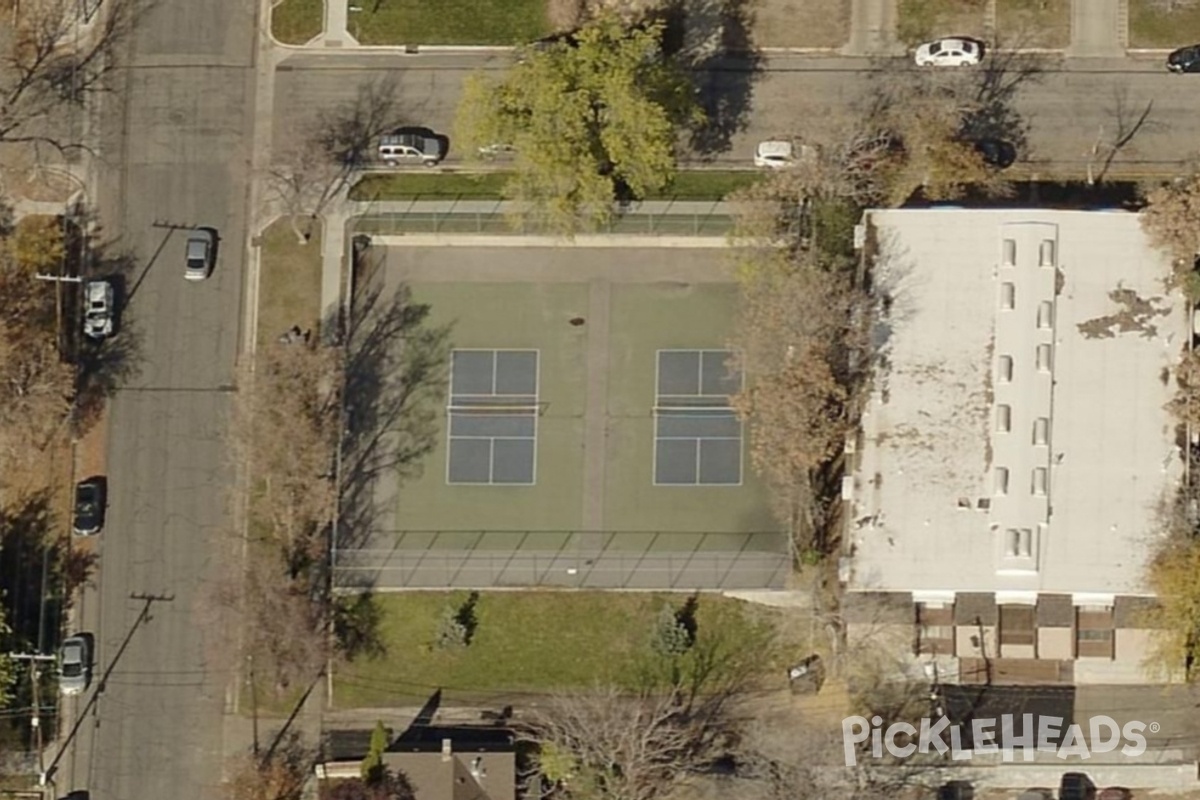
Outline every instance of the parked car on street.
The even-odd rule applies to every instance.
[[[515,146],[507,143],[493,143],[478,148],[478,153],[480,157],[487,159],[494,159],[514,156],[516,152]]]
[[[1009,142],[998,139],[987,138],[974,141],[974,148],[985,163],[998,169],[1006,169],[1016,161],[1017,155],[1015,146]]]
[[[791,142],[779,140],[762,141],[757,145],[754,156],[754,165],[758,167],[781,168],[791,166],[793,162],[793,147]]]
[[[95,476],[76,483],[73,516],[73,529],[76,534],[82,536],[89,536],[97,534],[102,530],[104,521],[106,500],[106,482],[104,478]]]
[[[84,283],[84,300],[85,304],[84,327],[84,334],[90,338],[97,340],[101,340],[111,335],[114,330],[114,310],[113,305],[114,293],[112,284],[106,280],[91,280]]]
[[[189,233],[186,243],[186,256],[185,279],[195,281],[204,280],[210,276],[213,268],[216,242],[216,238],[213,230],[208,228],[196,228]]]
[[[1167,69],[1172,72],[1179,73],[1191,73],[1200,72],[1200,45],[1192,45],[1175,50],[1167,56]]]
[[[915,52],[915,61],[918,66],[950,66],[954,67],[975,65],[980,63],[984,49],[983,43],[975,40],[963,37],[941,39],[921,44]]]
[[[378,151],[379,158],[390,166],[405,163],[421,163],[427,166],[433,166],[440,162],[445,156],[443,140],[427,128],[401,128],[379,138]]]
[[[782,140],[769,140],[761,142],[757,145],[754,156],[754,166],[774,169],[794,166],[799,161],[811,161],[816,159],[817,151],[815,147],[808,145],[800,145],[798,151],[791,141]]]
[[[82,693],[90,684],[91,660],[89,640],[84,636],[73,636],[64,640],[60,649],[59,662],[59,682],[60,692],[64,695],[74,695]]]

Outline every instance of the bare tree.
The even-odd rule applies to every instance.
[[[0,250],[0,296],[5,300],[0,306],[0,463],[7,469],[19,464],[30,451],[45,447],[51,436],[60,429],[70,408],[74,377],[73,369],[60,358],[57,346],[56,315],[56,296],[49,286],[35,279],[37,269],[44,268],[61,254],[61,237],[56,226],[20,225]]]
[[[343,779],[331,781],[327,789],[323,794],[324,800],[416,800],[416,792],[406,775],[383,768],[372,779],[366,780],[359,778]]]
[[[1174,280],[1190,298],[1200,297],[1200,277],[1194,268],[1200,250],[1200,172],[1194,165],[1190,173],[1150,190],[1145,197],[1146,204],[1140,216],[1142,227],[1153,245],[1161,249],[1174,259]]]
[[[1104,180],[1117,156],[1128,149],[1138,133],[1144,130],[1152,130],[1155,126],[1150,117],[1153,106],[1153,99],[1148,100],[1143,108],[1131,106],[1127,90],[1123,87],[1114,89],[1112,103],[1108,110],[1112,120],[1110,126],[1101,125],[1098,130],[1097,137],[1090,150],[1087,168],[1087,181],[1090,186]]]
[[[307,581],[308,576],[288,577],[288,564],[281,559],[268,554],[257,553],[249,561],[241,611],[246,624],[247,640],[245,644],[247,655],[252,656],[256,675],[269,679],[277,692],[286,691],[289,687],[310,681],[324,669],[333,653],[329,632],[330,608]]]
[[[616,800],[650,800],[663,795],[689,773],[698,771],[729,751],[733,742],[733,727],[724,705],[725,695],[689,698],[678,692],[625,694],[611,686],[587,693],[554,696],[522,724],[521,736],[540,748],[539,765],[542,778],[571,797],[601,797]]]
[[[1200,351],[1191,350],[1185,354],[1176,368],[1175,376],[1177,384],[1177,390],[1174,398],[1168,403],[1167,408],[1179,422],[1189,426],[1193,429],[1200,429]]]
[[[825,501],[815,483],[816,476],[839,452],[853,421],[852,393],[861,376],[854,360],[865,341],[863,319],[865,296],[856,284],[857,261],[854,255],[854,227],[860,213],[855,200],[839,194],[855,195],[855,181],[825,180],[817,173],[808,178],[793,178],[791,186],[765,184],[741,194],[733,250],[740,289],[737,321],[731,343],[736,354],[733,366],[743,374],[745,388],[734,400],[734,406],[750,427],[752,466],[771,488],[775,513],[793,534],[794,544],[801,552],[821,547]]]
[[[964,80],[942,81],[939,76],[901,75],[882,87],[868,116],[867,129],[881,130],[901,157],[888,163],[890,188],[887,203],[899,206],[919,188],[929,199],[953,199],[959,197],[970,187],[988,194],[1005,194],[1011,187],[998,171],[988,165],[965,133],[972,120],[983,112],[987,103],[985,93],[978,87]]]
[[[82,5],[75,0],[39,0],[22,4],[14,11],[15,25],[0,30],[0,142],[38,142],[48,144],[61,151],[82,146],[81,142],[68,138],[72,132],[46,122],[64,106],[81,106],[89,95],[109,88],[107,80],[116,63],[116,48],[149,5],[145,0],[113,0],[98,14],[96,26],[82,35],[73,35],[77,26],[83,23],[79,16]]]
[[[356,173],[365,166],[379,137],[397,124],[396,86],[393,79],[380,79],[360,84],[354,98],[321,110],[296,138],[275,156],[266,174],[267,183],[291,219],[292,227],[300,243],[308,242],[310,231],[300,227],[301,220],[312,221],[351,184]]]
[[[251,514],[265,524],[266,537],[278,547],[291,567],[293,577],[307,565],[323,559],[325,527],[332,521],[336,491],[333,469],[339,426],[339,401],[342,380],[341,349],[300,341],[287,343],[272,342],[259,350],[253,374],[247,370],[242,377],[243,390],[236,399],[233,431],[237,454],[248,459],[261,489],[252,496]]]
[[[286,737],[265,754],[246,753],[235,756],[229,766],[223,788],[224,800],[300,800],[316,759],[315,750],[304,744],[296,735]]]

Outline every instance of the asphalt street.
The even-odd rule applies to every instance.
[[[101,110],[99,198],[102,235],[109,254],[127,254],[132,267],[124,274],[123,324],[116,340],[138,366],[138,375],[124,383],[109,406],[109,519],[98,541],[103,569],[98,588],[85,592],[79,617],[81,627],[96,634],[93,688],[67,706],[81,722],[53,777],[58,792],[87,788],[93,797],[126,800],[212,796],[222,777],[222,718],[233,671],[232,650],[220,622],[216,588],[221,566],[232,562],[236,538],[228,510],[233,476],[225,433],[239,332],[253,107],[256,15],[251,5],[237,0],[163,0],[153,5],[123,49],[116,87]],[[216,227],[221,241],[216,269],[209,281],[184,281],[184,227]]]
[[[1021,157],[1037,170],[1082,170],[1089,160],[1102,161],[1114,142],[1132,133],[1114,160],[1115,167],[1149,171],[1180,163],[1196,152],[1193,131],[1200,77],[1168,74],[1158,57],[1139,59],[1068,59],[1046,55],[1023,55],[1009,62],[1002,54],[996,70],[965,70],[947,80],[989,81],[1009,91],[1009,103],[1024,125],[1026,143]],[[781,135],[820,140],[834,134],[847,120],[847,109],[870,93],[880,82],[917,68],[906,59],[870,59],[796,55],[766,57],[756,71],[732,61],[702,74],[711,101],[725,108],[721,126],[729,132],[709,154],[695,153],[691,157],[726,165],[748,165],[756,142]],[[314,53],[290,55],[277,65],[273,119],[275,148],[282,146],[322,110],[353,99],[361,83],[393,80],[396,88],[398,124],[421,124],[452,136],[454,116],[465,78],[475,70],[500,72],[512,62],[506,54],[441,53],[406,55],[387,53]],[[460,159],[451,140],[448,165]],[[1095,147],[1100,159],[1090,156]]]

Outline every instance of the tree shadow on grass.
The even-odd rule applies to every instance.
[[[371,537],[381,510],[395,504],[394,490],[422,474],[424,457],[434,449],[440,432],[438,412],[445,399],[450,343],[450,325],[432,325],[428,318],[430,306],[412,302],[410,289],[403,285],[386,294],[380,271],[381,254],[366,247],[355,247],[356,290],[346,336],[345,409],[342,470],[339,491],[339,518],[335,544],[339,550],[365,547]],[[366,573],[349,584],[363,588],[374,581]]]
[[[360,593],[342,595],[336,598],[333,609],[334,633],[342,655],[348,660],[353,660],[361,656],[372,658],[380,658],[386,656],[387,650],[382,634],[382,612],[372,592],[368,590]]]
[[[673,54],[691,75],[705,119],[689,131],[688,145],[694,153],[704,159],[711,159],[728,151],[734,135],[746,129],[749,119],[755,84],[762,73],[762,57],[752,38],[754,12],[751,0],[699,0],[689,3],[676,2],[667,9],[668,32],[663,48],[669,56]]]

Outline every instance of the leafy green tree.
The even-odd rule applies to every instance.
[[[368,753],[362,762],[361,775],[364,782],[371,783],[377,782],[382,778],[385,771],[383,760],[383,755],[388,746],[388,731],[380,719],[372,731]]]
[[[500,82],[479,74],[468,80],[458,117],[458,140],[468,155],[492,144],[510,144],[515,150],[514,173],[504,192],[522,208],[521,219],[566,234],[602,224],[610,218],[614,199],[638,199],[666,185],[675,173],[677,133],[686,124],[697,124],[703,119],[686,73],[662,52],[663,25],[655,21],[630,28],[610,14],[592,21],[570,38],[537,50],[529,50]]]
[[[668,658],[680,657],[690,649],[693,643],[692,634],[680,619],[675,609],[669,604],[664,604],[656,621],[655,633],[652,642],[653,649],[661,655]]]
[[[1155,628],[1156,635],[1151,647],[1148,664],[1167,676],[1185,675],[1192,682],[1200,673],[1194,665],[1200,660],[1200,541],[1182,530],[1176,530],[1158,550],[1149,566],[1148,581],[1156,596],[1157,603],[1147,622]]]

